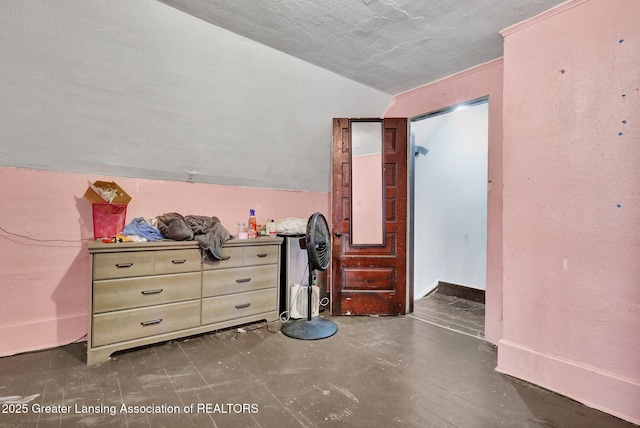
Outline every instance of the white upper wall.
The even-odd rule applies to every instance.
[[[412,122],[412,135],[415,145],[424,147],[429,150],[427,154],[415,156],[414,229],[414,296],[423,296],[434,288],[438,281],[445,282],[482,290],[486,290],[487,246],[488,121],[489,103],[482,103],[465,108],[453,110]]]
[[[389,103],[390,96],[214,26],[153,0],[111,1],[66,0],[62,2],[27,0],[0,3],[0,121],[0,165],[95,174],[313,191],[330,191],[331,118],[336,117],[380,117]]]

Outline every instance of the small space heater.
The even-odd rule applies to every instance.
[[[307,317],[308,307],[308,298],[309,294],[307,285],[292,284],[289,288],[288,293],[289,293],[287,301],[290,309],[289,316],[294,319],[298,319]],[[319,316],[319,304],[320,300],[319,295],[319,286],[312,286],[312,295],[311,308],[312,316]]]

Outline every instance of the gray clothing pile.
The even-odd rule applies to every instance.
[[[211,217],[195,215],[191,215],[183,216],[177,213],[167,213],[157,217],[158,229],[166,238],[179,241],[186,240],[196,240],[205,253],[205,259],[212,260],[220,260],[222,257],[222,247],[223,243],[231,238],[230,234],[217,217]]]

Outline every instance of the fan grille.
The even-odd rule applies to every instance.
[[[309,263],[313,269],[324,271],[328,268],[331,258],[331,247],[329,227],[324,216],[320,213],[315,213],[310,218],[307,224],[307,250]]]

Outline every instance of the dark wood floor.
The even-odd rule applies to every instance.
[[[85,343],[0,359],[0,427],[105,427],[326,427],[609,427],[629,427],[633,425],[560,396],[495,372],[496,349],[479,338],[418,319],[418,315],[397,317],[332,317],[340,329],[334,337],[317,341],[304,341],[288,338],[279,332],[271,333],[259,324],[245,327],[243,333],[233,329],[115,354],[110,361],[91,366],[85,366]],[[70,414],[51,413],[62,408],[54,406],[69,406]],[[124,410],[153,410],[158,413],[128,413]],[[14,413],[24,406],[26,413]],[[8,403],[25,404],[11,407]]]
[[[436,290],[425,297],[414,302],[414,311],[413,315],[423,321],[479,338],[484,338],[485,306],[483,303],[476,302],[453,296],[445,295],[440,293]]]

